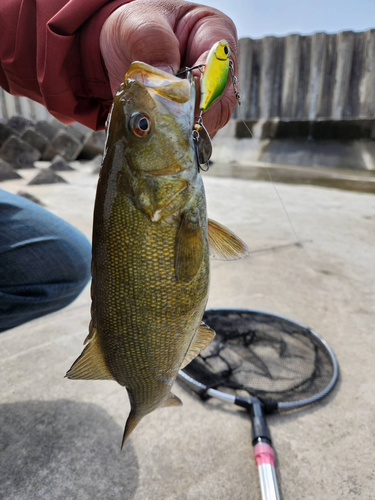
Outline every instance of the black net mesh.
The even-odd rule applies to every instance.
[[[216,331],[216,338],[203,352],[183,370],[196,380],[211,388],[222,390],[232,389],[238,395],[254,396],[264,400],[271,400],[279,402],[299,401],[316,395],[326,388],[332,379],[334,372],[333,362],[330,354],[321,341],[309,330],[286,319],[259,312],[236,310],[210,310],[205,313],[203,321]]]

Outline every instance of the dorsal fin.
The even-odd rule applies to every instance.
[[[162,406],[163,407],[178,406],[182,406],[183,404],[181,400],[174,394],[171,392],[170,392],[166,401]]]
[[[208,326],[202,322],[198,328],[193,340],[187,353],[182,364],[180,369],[182,369],[186,366],[202,351],[208,346],[215,336],[215,331]]]
[[[105,379],[109,380],[114,378],[106,366],[105,361],[98,342],[96,329],[93,327],[91,321],[89,334],[85,340],[86,346],[81,354],[73,364],[71,368],[67,371],[66,377],[70,379],[81,379],[90,380]]]
[[[222,260],[235,260],[240,259],[249,255],[248,247],[242,240],[226,227],[219,223],[211,219],[208,219],[208,239],[212,257]]]

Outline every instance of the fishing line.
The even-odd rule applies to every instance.
[[[299,248],[303,246],[301,241],[297,233],[296,232],[291,220],[290,216],[282,199],[277,189],[274,181],[272,177],[271,172],[267,165],[263,162],[263,165],[266,169],[274,190],[279,199],[289,223],[289,224],[296,239],[296,244]],[[252,132],[240,115],[240,103],[239,101],[237,110],[238,112],[238,116],[241,121],[250,134],[252,139],[254,139],[254,134],[253,136]],[[310,257],[308,254],[307,255]]]
[[[183,75],[192,74],[192,70],[199,69],[202,75],[201,80],[201,87],[207,87],[202,92],[200,107],[200,115],[194,126],[192,134],[196,160],[198,171],[208,172],[210,164],[209,161],[212,154],[212,145],[210,137],[203,123],[203,114],[224,90],[227,79],[230,73],[233,90],[238,104],[237,111],[238,117],[249,133],[251,138],[254,139],[254,135],[242,117],[240,108],[241,104],[241,95],[238,85],[238,79],[236,75],[233,60],[229,58],[230,54],[230,50],[227,42],[224,39],[213,46],[207,59],[206,64],[202,64],[191,68],[185,67],[178,72],[177,76],[183,77]],[[311,261],[313,260],[305,248],[295,229],[288,211],[278,190],[277,189],[270,170],[267,165],[263,162],[263,166],[266,168],[269,179],[280,202],[294,237],[296,241],[295,246],[302,249]],[[223,51],[220,55],[219,51],[220,47]]]
[[[294,227],[289,214],[283,201],[277,189],[274,181],[271,174],[270,170],[267,165],[263,161],[263,165],[266,169],[274,190],[282,206],[284,211],[293,234],[296,239],[296,244],[299,248],[303,248],[307,256],[311,259],[311,257],[303,246],[302,242],[297,233]],[[254,136],[252,132],[241,116],[241,94],[238,88],[238,79],[234,72],[234,64],[231,59],[229,63],[229,68],[231,73],[231,77],[233,89],[237,102],[237,109],[238,117],[249,133],[251,138],[254,139]]]

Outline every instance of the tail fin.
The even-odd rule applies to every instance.
[[[131,410],[127,420],[126,423],[124,431],[121,449],[122,450],[127,440],[132,432],[138,424],[140,422],[141,418],[136,417],[134,412]]]

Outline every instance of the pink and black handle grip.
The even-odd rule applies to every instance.
[[[252,441],[255,460],[257,465],[261,490],[262,500],[280,500],[280,498],[275,469],[275,458],[270,432],[267,425],[264,414],[264,406],[262,402],[256,398],[253,398],[250,411],[252,424]],[[241,404],[240,398],[236,398],[236,404],[249,408],[248,402]],[[276,408],[269,409],[273,412]]]
[[[254,447],[254,456],[257,464],[260,483],[262,500],[280,500],[280,499],[277,481],[274,464],[275,462],[274,452],[272,446],[265,442],[259,441]]]

